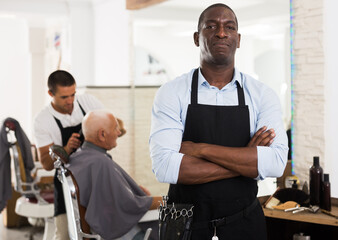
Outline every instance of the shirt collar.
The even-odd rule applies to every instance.
[[[241,72],[236,68],[234,68],[234,76],[232,80],[232,84],[236,84],[236,80],[240,85],[242,88],[243,86],[243,81]]]
[[[91,148],[105,154],[107,153],[106,149],[100,147],[90,142],[86,141],[85,140],[82,146],[82,148]]]
[[[71,114],[70,115],[68,114],[64,114],[59,112],[54,109],[51,102],[50,103],[48,106],[49,108],[49,112],[54,116],[59,119],[61,119],[67,116],[67,115],[69,116],[73,116],[74,113],[80,110],[79,104],[76,97],[75,98],[73,104],[73,110]]]
[[[243,87],[243,85],[240,71],[236,68],[234,68],[234,75],[232,81],[231,80],[230,85],[235,85],[237,80],[238,83],[239,81],[240,86]],[[202,74],[200,69],[199,67],[198,78],[198,85],[210,86],[209,84]]]

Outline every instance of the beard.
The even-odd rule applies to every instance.
[[[232,65],[234,62],[234,55],[227,54],[223,54],[219,53],[220,54],[215,54],[207,56],[201,54],[201,61],[209,64],[210,65],[221,66],[225,66]]]
[[[211,46],[209,47],[205,45],[205,47],[201,48],[200,57],[201,61],[207,63],[211,65],[230,65],[234,64],[236,49],[236,47],[232,45],[227,47],[223,47]]]

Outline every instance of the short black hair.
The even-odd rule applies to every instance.
[[[48,78],[48,88],[54,95],[56,92],[57,86],[63,86],[61,87],[71,86],[75,84],[76,84],[74,77],[68,72],[63,70],[57,70],[50,74],[50,75]]]
[[[201,29],[201,25],[204,19],[205,14],[209,9],[217,7],[222,7],[228,9],[234,14],[237,28],[238,28],[238,21],[235,13],[228,5],[221,3],[218,3],[211,5],[204,10],[201,14],[198,21],[198,31],[199,33]]]

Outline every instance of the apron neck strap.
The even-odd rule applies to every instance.
[[[87,115],[86,114],[86,113],[81,105],[77,99],[77,101],[79,106],[82,112],[83,116]]]
[[[191,89],[191,104],[193,105],[197,105],[198,99],[197,92],[198,94],[198,68],[196,68],[193,74]]]
[[[194,71],[192,79],[191,92],[191,104],[193,105],[197,105],[198,103],[198,68]],[[245,106],[245,101],[243,88],[240,85],[238,81],[236,81],[238,97],[238,100],[239,106]]]
[[[237,89],[238,96],[238,100],[239,106],[245,106],[245,101],[243,88],[240,85],[238,81],[236,81]]]

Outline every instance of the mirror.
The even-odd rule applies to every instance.
[[[132,12],[133,23],[134,66],[135,86],[159,85],[180,75],[199,65],[199,50],[193,43],[193,33],[196,29],[199,15],[206,7],[216,2],[214,1],[199,1],[189,0],[185,1],[171,0],[143,9]],[[239,31],[241,35],[241,47],[237,50],[236,59],[236,67],[270,86],[279,95],[281,102],[286,125],[291,117],[290,57],[289,8],[289,0],[258,0],[236,1],[232,0],[226,2],[236,13],[239,23]]]
[[[196,29],[199,15],[208,6],[217,1],[211,0],[198,1],[194,0],[151,0],[146,2],[162,2],[140,10],[126,11],[124,0],[90,1],[76,1],[76,4],[70,4],[66,1],[22,1],[7,0],[1,1],[0,22],[0,29],[5,29],[6,35],[1,42],[4,50],[11,52],[11,60],[3,54],[2,67],[6,79],[13,80],[2,87],[3,100],[11,96],[5,95],[17,90],[15,86],[24,85],[14,106],[3,110],[4,114],[11,114],[22,122],[26,132],[30,133],[33,118],[50,99],[46,92],[46,76],[60,59],[60,43],[55,37],[62,33],[64,38],[61,38],[64,67],[70,67],[80,86],[88,86],[78,90],[93,94],[125,122],[127,134],[119,140],[119,146],[113,153],[114,159],[141,184],[147,187],[154,194],[166,194],[167,185],[158,183],[151,171],[151,161],[149,156],[148,141],[150,129],[150,113],[154,96],[159,86],[199,65],[199,48],[194,46],[192,34]],[[254,76],[274,89],[280,98],[286,125],[288,124],[291,114],[289,47],[289,0],[227,0],[227,4],[234,9],[239,21],[239,30],[242,35],[241,48],[237,50],[236,65],[240,70]],[[24,69],[18,73],[17,69]]]
[[[159,86],[163,83],[170,80],[199,66],[199,49],[193,44],[193,34],[196,30],[199,16],[204,9],[216,1],[170,0],[136,11],[132,11],[134,59],[134,83],[136,91],[139,87],[148,88],[152,86]],[[245,0],[239,1],[231,0],[226,2],[236,13],[239,23],[239,31],[241,35],[241,47],[237,50],[236,59],[236,66],[239,70],[252,76],[270,86],[279,96],[282,108],[285,127],[287,129],[291,118],[291,90],[290,67],[290,23],[289,0]],[[260,195],[265,195],[273,193],[275,188],[270,189],[269,185],[275,185],[275,179],[271,179],[271,184],[267,184],[267,188],[260,188]],[[156,94],[153,90],[151,94]]]

